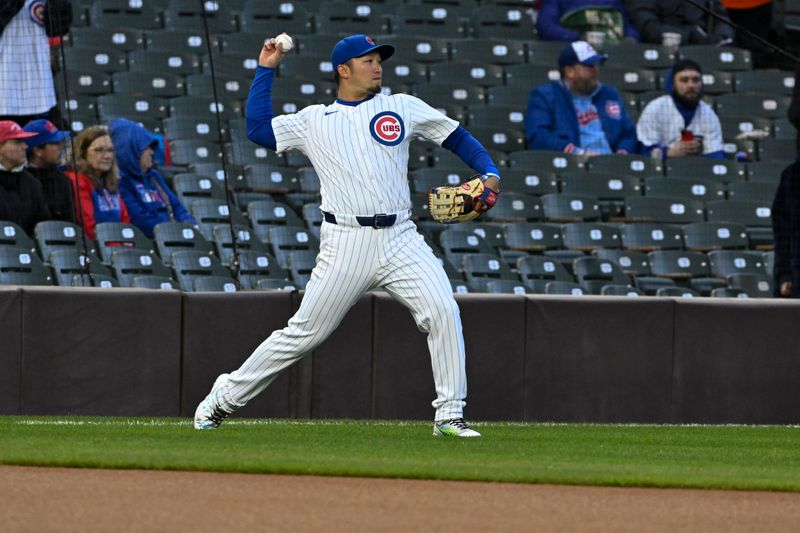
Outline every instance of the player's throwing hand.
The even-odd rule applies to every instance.
[[[276,38],[272,37],[265,40],[259,56],[259,65],[264,67],[275,68],[279,65],[285,53],[282,46],[277,44]]]

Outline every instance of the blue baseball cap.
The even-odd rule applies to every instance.
[[[369,36],[363,35],[353,35],[342,39],[334,46],[331,59],[334,72],[337,70],[339,65],[344,63],[353,58],[360,57],[376,50],[380,55],[383,61],[389,58],[395,53],[395,48],[391,45],[386,44],[378,45]]]
[[[28,147],[31,148],[45,144],[61,142],[70,136],[71,132],[58,130],[55,125],[45,119],[37,119],[27,123],[23,129],[24,131],[38,134],[34,137],[27,138],[25,141]]]
[[[599,54],[587,41],[576,41],[566,46],[561,52],[559,56],[559,67],[561,68],[574,65],[579,63],[586,66],[595,65],[604,61],[607,57],[603,54]]]

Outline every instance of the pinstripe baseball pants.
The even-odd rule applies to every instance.
[[[336,329],[347,312],[365,292],[381,287],[411,311],[419,329],[427,334],[437,398],[431,403],[436,410],[435,421],[462,417],[466,394],[465,351],[459,309],[453,297],[450,283],[440,263],[410,220],[405,220],[387,228],[378,229],[322,222],[320,251],[300,307],[284,329],[273,332],[229,378],[228,385],[232,401],[240,407],[265,389],[280,372],[316,348]]]

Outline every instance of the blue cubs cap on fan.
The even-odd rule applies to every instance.
[[[341,39],[334,47],[332,53],[332,65],[335,72],[339,65],[345,63],[349,60],[376,51],[380,54],[382,60],[385,60],[392,56],[395,50],[393,46],[388,44],[378,45],[369,37],[365,35],[354,35]]]
[[[28,138],[25,141],[28,147],[31,148],[45,144],[61,142],[70,136],[71,132],[58,130],[54,124],[47,120],[43,119],[38,119],[29,122],[24,126],[24,131],[39,134],[34,137]]]
[[[587,41],[576,41],[566,46],[559,55],[559,67],[561,68],[574,65],[579,63],[588,66],[595,65],[604,61],[606,56],[597,52]]]

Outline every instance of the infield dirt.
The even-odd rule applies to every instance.
[[[725,532],[747,531],[794,532],[800,520],[800,493],[594,487],[413,480],[126,470],[107,470],[0,466],[0,523],[4,532],[209,531],[380,531],[385,532],[427,530],[468,531],[503,531],[668,532],[681,531]]]

